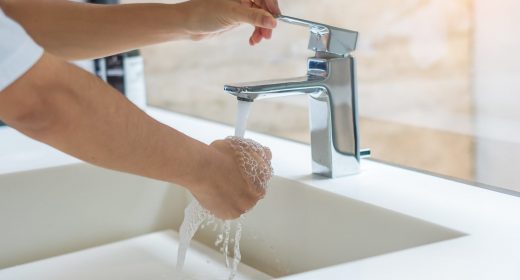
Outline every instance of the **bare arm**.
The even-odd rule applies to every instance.
[[[104,56],[167,41],[182,39],[199,39],[226,31],[240,23],[248,23],[257,27],[250,40],[251,45],[259,42],[263,38],[270,38],[272,29],[277,23],[268,11],[268,4],[279,12],[276,0],[256,0],[263,3],[264,8],[251,7],[248,0],[194,0],[178,4],[142,4],[100,5],[80,3],[64,0],[0,0],[0,6],[6,14],[20,23],[33,38],[38,43],[48,52],[66,59],[84,59]]]
[[[199,200],[200,203],[221,218],[234,218],[253,206],[263,194],[249,189],[229,148],[220,141],[208,146],[156,121],[137,108],[112,88],[94,76],[60,59],[46,53],[42,58],[24,75],[0,93],[0,118],[14,128],[31,137],[93,164],[113,169],[180,184],[189,189]]]

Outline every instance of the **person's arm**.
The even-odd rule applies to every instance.
[[[0,0],[0,6],[7,15],[21,24],[34,40],[48,52],[69,60],[94,58],[138,48],[149,45],[179,39],[192,39],[196,40],[223,32],[242,23],[248,23],[257,27],[250,39],[250,44],[254,45],[264,38],[271,38],[271,29],[275,27],[276,21],[268,10],[275,14],[280,13],[276,0],[255,0],[262,6],[253,6],[249,0],[193,0],[177,4],[136,4],[102,5],[79,3],[66,0]]]
[[[263,193],[249,187],[250,183],[244,180],[230,148],[221,141],[208,146],[154,120],[136,107],[114,89],[89,73],[52,55],[45,54],[32,68],[16,81],[0,92],[0,118],[9,125],[30,137],[50,145],[62,151],[86,161],[100,166],[179,184],[189,189],[197,198],[200,203],[220,218],[235,218],[251,207],[262,197]]]

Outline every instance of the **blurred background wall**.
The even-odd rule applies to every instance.
[[[520,178],[505,164],[506,158],[499,159],[493,154],[494,144],[486,140],[493,131],[493,125],[483,125],[483,114],[500,112],[506,114],[509,122],[503,126],[505,132],[514,130],[520,116],[510,98],[517,95],[519,87],[513,77],[517,74],[519,54],[512,61],[508,53],[518,48],[519,40],[510,35],[518,24],[518,0],[491,1],[481,0],[385,0],[363,1],[328,0],[319,1],[300,0],[279,0],[284,14],[360,31],[360,41],[355,55],[358,60],[358,80],[361,121],[361,135],[363,146],[372,148],[375,159],[467,180],[520,189]],[[270,40],[251,48],[247,43],[252,27],[244,26],[218,37],[198,42],[183,41],[164,44],[143,49],[149,104],[187,114],[233,125],[237,102],[222,91],[224,83],[300,76],[305,74],[306,58],[314,54],[306,49],[308,37],[306,29],[281,23]],[[252,130],[304,142],[309,142],[306,96],[255,102],[251,113],[248,127]],[[503,84],[501,72],[510,76],[509,83]],[[489,84],[483,80],[491,75],[497,78]],[[498,61],[488,56],[489,52],[500,58]],[[150,1],[125,0],[124,2],[154,2]],[[497,95],[506,98],[497,103]],[[520,152],[513,157],[520,160]],[[180,1],[163,1],[171,4]],[[511,142],[516,146],[520,139]],[[502,50],[498,45],[508,45]]]
[[[475,0],[475,26],[473,46],[475,50],[473,60],[474,67],[472,83],[474,92],[475,124],[475,180],[497,186],[501,186],[520,191],[520,175],[518,171],[520,167],[520,53],[520,38],[515,30],[520,24],[520,0],[505,0],[497,1]]]

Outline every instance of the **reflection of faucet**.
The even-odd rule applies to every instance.
[[[334,177],[358,173],[361,158],[370,155],[370,150],[361,151],[359,146],[357,96],[356,85],[355,60],[350,54],[356,47],[358,33],[357,32],[285,16],[280,16],[279,20],[294,24],[310,27],[310,38],[308,48],[316,52],[315,56],[308,59],[307,75],[300,78],[231,85],[225,85],[225,91],[235,96],[242,101],[252,101],[260,99],[302,94],[308,94],[310,102],[310,120],[312,160],[313,173]]]

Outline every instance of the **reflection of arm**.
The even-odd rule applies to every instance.
[[[27,135],[86,161],[101,166],[189,186],[198,185],[201,175],[197,170],[205,168],[214,153],[210,147],[191,138],[154,120],[138,109],[112,88],[90,74],[49,54],[44,54],[42,58],[27,72],[15,82],[0,92],[0,118],[14,128]]]
[[[100,57],[170,40],[187,38],[186,32],[181,29],[185,16],[178,10],[178,5],[164,4],[136,4],[114,5],[99,5],[78,3],[66,0],[0,0],[0,6],[8,16],[20,23],[36,42],[50,53],[68,60]]]

